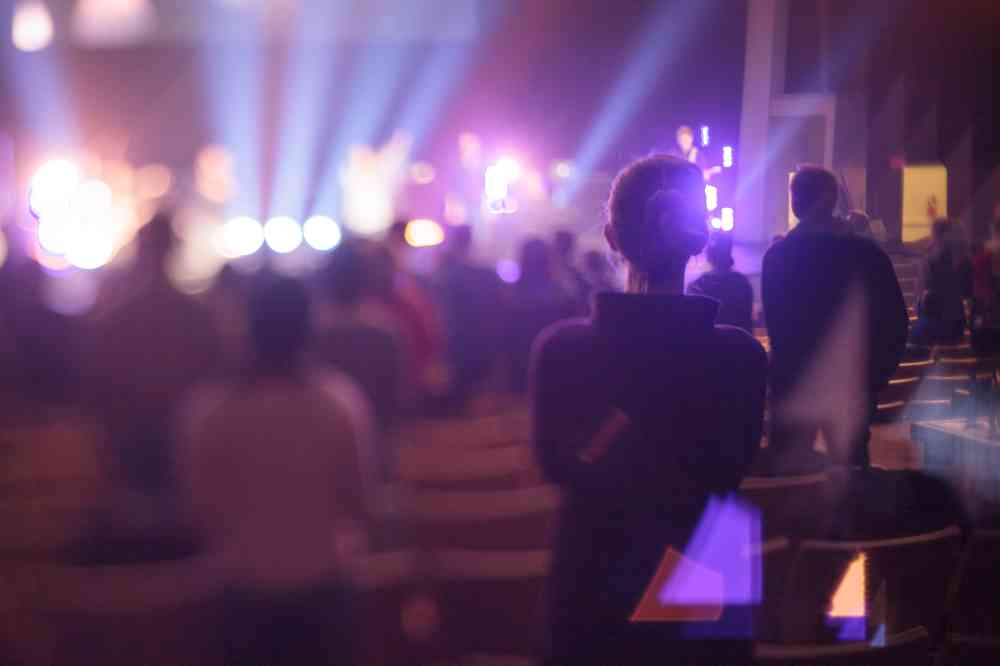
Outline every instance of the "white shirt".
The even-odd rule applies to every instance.
[[[365,493],[370,426],[369,408],[363,394],[345,377],[337,375],[297,382],[290,379],[268,379],[220,390],[200,392],[190,403],[181,458],[181,479],[191,517],[208,542],[209,560],[230,583],[266,587],[298,586],[339,577],[348,565],[342,545],[346,527],[352,527],[355,535],[367,512]]]

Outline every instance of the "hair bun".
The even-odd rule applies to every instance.
[[[699,254],[708,242],[709,236],[702,211],[692,206],[685,196],[677,190],[667,190],[661,189],[654,193],[646,203],[644,223],[649,233],[647,244],[659,249],[655,254],[668,255],[681,255],[685,258]]]

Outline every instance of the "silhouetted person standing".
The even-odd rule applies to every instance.
[[[770,449],[765,457],[772,472],[792,472],[824,463],[811,454],[818,430],[824,431],[832,463],[868,465],[869,424],[874,414],[876,395],[888,382],[905,353],[908,325],[907,309],[890,258],[871,240],[855,235],[832,214],[839,194],[835,175],[819,167],[801,167],[792,180],[790,191],[793,211],[800,222],[783,241],[771,247],[763,259],[762,298],[772,348],[771,379],[773,413]]]
[[[749,333],[753,334],[753,287],[745,275],[733,269],[734,261],[732,254],[732,237],[728,234],[721,233],[713,235],[705,254],[712,269],[688,286],[688,293],[712,298],[721,303],[716,323],[741,328]]]
[[[766,383],[766,355],[759,343],[742,330],[715,325],[718,303],[708,298],[682,295],[684,274],[689,258],[701,252],[708,237],[702,175],[694,165],[673,157],[653,156],[634,163],[620,173],[612,186],[605,234],[609,245],[628,265],[627,294],[598,293],[593,318],[566,321],[549,328],[535,344],[532,369],[533,445],[546,476],[564,490],[548,593],[547,664],[601,664],[664,663],[695,647],[681,639],[682,629],[671,623],[629,623],[631,616],[669,547],[683,552],[710,496],[735,491],[759,448]],[[737,663],[717,645],[712,663]]]
[[[177,290],[171,283],[166,266],[176,243],[169,215],[160,213],[138,232],[136,261],[131,268],[116,277],[106,300],[98,302],[83,360],[91,383],[90,397],[104,422],[127,484],[143,493],[157,495],[168,488],[170,467],[169,452],[170,421],[181,396],[195,384],[211,376],[222,367],[220,342],[213,314],[210,309]]]

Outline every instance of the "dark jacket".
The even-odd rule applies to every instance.
[[[858,390],[867,389],[872,397],[889,382],[905,352],[909,322],[907,310],[893,266],[887,254],[871,240],[854,235],[812,229],[800,224],[781,242],[772,247],[764,257],[762,275],[762,298],[771,347],[771,383],[775,396],[779,398],[792,390],[818,352],[853,284],[859,284],[864,293],[867,305],[868,332],[866,346],[868,386]]]
[[[596,296],[593,320],[570,320],[553,326],[539,338],[534,350],[532,371],[533,443],[545,475],[564,490],[549,587],[548,654],[559,663],[592,663],[581,657],[612,653],[626,645],[636,646],[635,631],[647,631],[627,622],[669,545],[682,551],[710,494],[735,490],[757,451],[761,434],[766,378],[766,355],[758,342],[740,329],[714,325],[718,304],[701,296],[606,294]],[[593,437],[616,409],[627,415],[630,425],[616,438],[605,453],[589,464],[580,455],[591,447]]]
[[[752,285],[744,274],[731,270],[718,271],[714,270],[706,273],[689,285],[688,294],[706,296],[719,301],[720,308],[716,323],[735,326],[753,334],[753,306],[754,294]]]

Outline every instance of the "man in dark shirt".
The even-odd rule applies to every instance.
[[[753,306],[754,294],[752,285],[746,276],[733,269],[732,240],[730,234],[721,233],[713,235],[705,254],[712,269],[689,285],[688,294],[707,296],[720,302],[720,310],[715,323],[739,327],[753,335]]]
[[[792,208],[800,224],[764,256],[762,279],[762,297],[772,351],[771,366],[772,422],[769,456],[771,471],[790,473],[808,468],[817,431],[823,431],[831,462],[867,466],[869,429],[878,391],[887,384],[905,352],[908,327],[908,312],[890,259],[873,241],[852,234],[833,214],[839,189],[834,174],[817,167],[800,167],[791,184]]]

